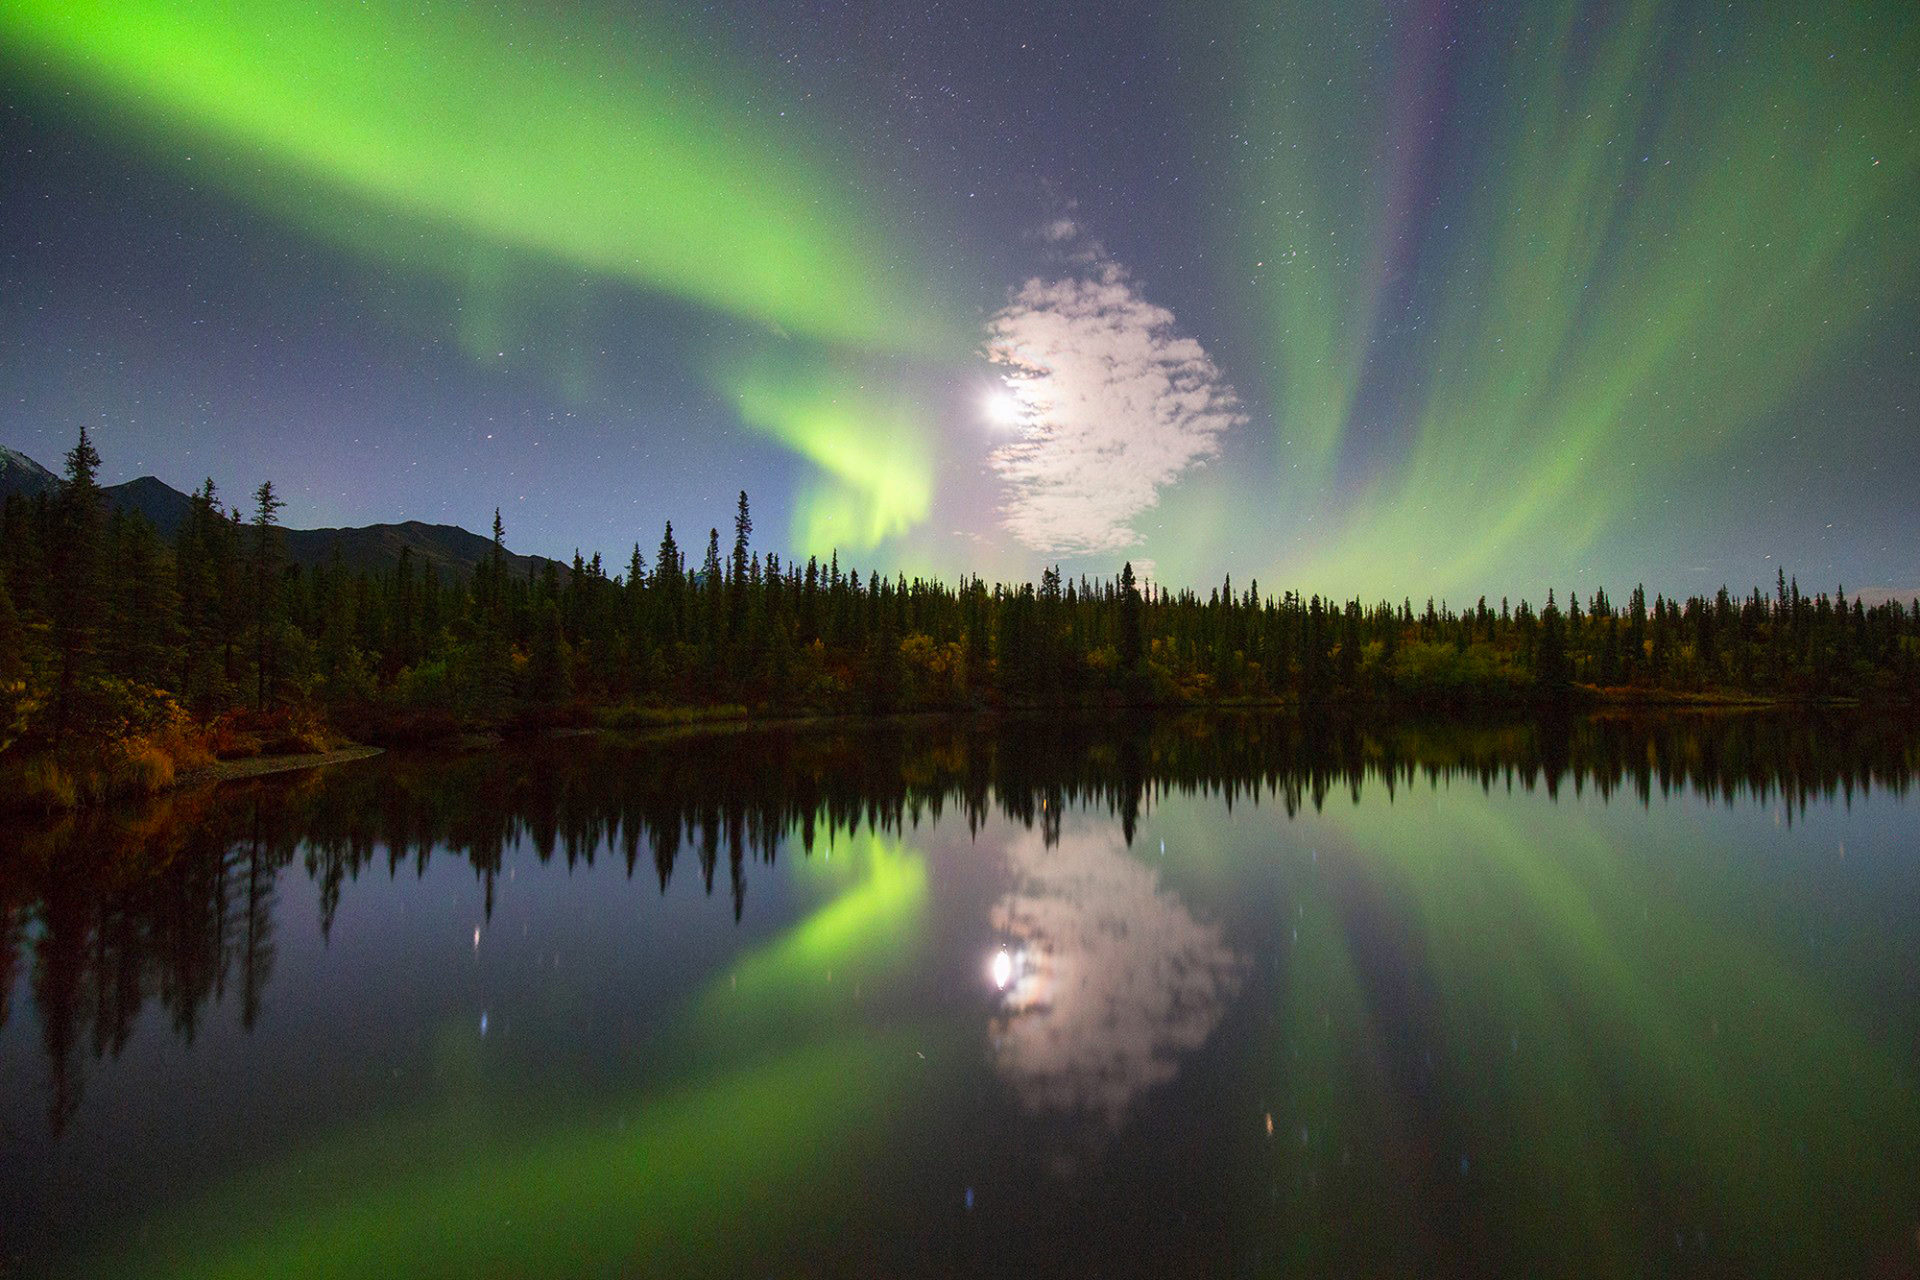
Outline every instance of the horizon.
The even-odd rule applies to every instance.
[[[1599,584],[1503,592],[1496,597],[1485,592],[1474,598],[1483,604],[1496,599],[1515,608],[1545,603],[1548,596],[1563,592],[1570,601],[1577,591],[1582,602],[1593,599],[1596,591],[1604,593],[1617,605],[1637,589],[1643,590],[1650,601],[1659,596],[1672,602],[1711,597],[1724,590],[1737,601],[1768,594],[1768,584],[1756,583],[1738,590],[1728,581],[1715,587],[1683,593],[1647,587],[1645,582],[1637,581],[1629,585]],[[1884,603],[1920,604],[1920,588],[1894,589],[1870,584],[1849,589],[1841,579],[1831,592],[1819,583],[1802,592],[1809,600],[1843,598],[1869,607]],[[514,548],[510,526],[504,548],[510,556],[557,563],[565,573],[576,559],[587,562],[599,560],[610,581],[624,581],[616,548],[575,548],[564,556]],[[453,529],[485,541],[489,536],[462,524],[405,518],[348,526],[296,526],[280,521],[278,527],[301,532],[349,532],[366,528],[397,527],[410,524]],[[1394,603],[1384,595],[1369,599],[1361,594],[1305,590],[1285,585],[1278,593],[1262,589],[1259,600],[1264,604],[1275,604],[1290,595],[1304,601],[1315,595],[1328,602],[1358,602],[1367,608]],[[953,574],[923,574],[894,569],[884,575],[890,582],[899,579],[946,583],[980,577],[992,587],[1034,585],[1040,578],[991,578],[964,568]],[[1168,583],[1144,572],[1138,576],[1142,590],[1150,587],[1176,597],[1188,591],[1199,595],[1219,590],[1221,583]],[[1062,573],[1063,581],[1084,581],[1096,585],[1114,584],[1134,561],[1122,558],[1121,567],[1105,569],[1084,566],[1073,574]],[[751,554],[758,560],[773,553],[790,572],[806,559],[816,559],[823,565],[840,558],[837,548],[829,548],[825,554],[806,553],[799,557],[755,545]],[[128,479],[102,483],[105,490],[145,480],[154,480],[184,499],[194,495],[148,472]],[[1443,616],[1456,607],[1470,609],[1468,602],[1438,594],[1426,597]],[[0,444],[0,451],[22,458],[60,481],[60,473],[12,446]],[[1776,573],[1799,591],[1799,574],[1781,567]],[[639,535],[629,544],[626,554],[644,550],[648,538]],[[244,502],[224,504],[226,512],[239,511],[245,518],[249,510]],[[1239,590],[1252,589],[1259,579],[1247,576]],[[224,493],[215,477],[205,477],[215,483],[217,507]],[[719,536],[720,525],[710,525],[708,535]],[[1413,597],[1402,592],[1403,603],[1411,605]],[[854,560],[848,559],[848,573],[855,568]],[[878,567],[870,564],[865,572],[878,572]],[[1231,581],[1234,573],[1228,569],[1224,580]],[[1059,562],[1045,567],[1061,571]],[[663,524],[670,531],[671,520]]]

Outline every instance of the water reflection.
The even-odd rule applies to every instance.
[[[1055,833],[1051,846],[1038,830],[1015,835],[1007,850],[1014,886],[992,909],[992,928],[1008,941],[1004,981],[998,957],[994,976],[1004,992],[990,1029],[993,1063],[1030,1111],[1090,1114],[1117,1131],[1136,1096],[1175,1077],[1182,1055],[1200,1047],[1217,1026],[1239,982],[1244,961],[1230,949],[1216,925],[1198,923],[1177,897],[1160,886],[1155,870],[1127,855],[1121,830],[1109,823],[1087,821]]]
[[[1861,882],[1835,883],[1799,841],[1754,839],[1753,829],[1678,821],[1649,831],[1639,815],[1590,806],[1456,804],[1429,793],[1384,806],[1333,807],[1280,871],[1289,924],[1254,1055],[1279,1130],[1245,1189],[1247,1222],[1285,1221],[1272,1274],[1401,1274],[1433,1269],[1437,1258],[1499,1274],[1542,1274],[1577,1256],[1583,1274],[1851,1274],[1870,1259],[1879,1274],[1912,1275],[1920,1258],[1903,1250],[1915,1197],[1879,1189],[1911,1184],[1920,1150],[1915,967],[1887,944],[1916,936],[1911,904],[1886,912],[1871,897],[1920,887],[1909,849],[1880,840],[1881,872]]]
[[[333,773],[171,796],[152,807],[0,832],[0,1201],[40,1194],[42,1180],[128,1186],[139,1211],[107,1232],[49,1191],[32,1206],[52,1256],[115,1251],[131,1272],[270,1274],[334,1271],[972,1274],[1007,1269],[1098,1274],[1915,1274],[1920,1250],[1920,868],[1899,825],[1920,766],[1912,732],[1884,721],[1757,717],[1392,727],[1246,719],[906,726],[687,738],[660,748],[572,740],[484,756],[389,756]],[[250,1133],[285,1098],[329,1100],[255,1141]],[[177,1170],[178,1192],[118,1175],[153,1166]]]
[[[637,758],[627,746],[579,739],[496,755],[388,757],[358,768],[168,796],[138,810],[0,827],[0,1030],[16,1013],[15,975],[25,967],[49,1066],[49,1120],[58,1131],[80,1103],[79,1062],[117,1055],[142,1007],[157,1001],[181,1039],[192,1041],[204,1008],[233,996],[247,1028],[260,1018],[274,964],[278,880],[292,868],[317,886],[322,935],[328,933],[347,883],[376,870],[423,876],[435,856],[461,858],[482,884],[489,916],[507,849],[529,844],[539,861],[586,867],[614,856],[630,879],[647,870],[662,891],[687,857],[710,895],[722,862],[735,920],[744,913],[751,863],[771,863],[788,844],[805,856],[834,832],[898,833],[956,811],[974,831],[997,812],[1054,844],[1063,815],[1077,806],[1114,816],[1128,845],[1142,816],[1171,795],[1216,795],[1227,805],[1268,800],[1292,814],[1339,797],[1357,809],[1370,786],[1390,797],[1417,786],[1472,784],[1486,790],[1632,796],[1643,805],[1681,790],[1725,803],[1764,803],[1789,826],[1810,802],[1885,792],[1905,796],[1920,776],[1920,736],[1885,718],[1752,715],[1594,719],[1565,724],[1421,725],[1194,716],[1143,725],[1078,721],[887,725],[844,734],[797,731],[691,737]]]

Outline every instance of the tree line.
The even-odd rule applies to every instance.
[[[406,550],[382,570],[290,564],[283,554],[274,486],[261,484],[247,511],[225,506],[211,479],[195,495],[176,536],[166,540],[139,514],[108,510],[96,478],[101,459],[83,430],[56,492],[9,499],[0,515],[0,743],[47,747],[145,731],[166,716],[214,717],[236,709],[321,708],[348,726],[392,734],[607,711],[713,707],[854,712],[1020,705],[1198,705],[1227,702],[1458,704],[1555,702],[1605,689],[1627,695],[1726,694],[1793,700],[1853,698],[1913,703],[1920,688],[1920,606],[1805,592],[1782,571],[1772,591],[1667,599],[1636,588],[1625,602],[1550,591],[1543,606],[1482,598],[1469,607],[1269,593],[1256,582],[1177,591],[1138,581],[1130,563],[1111,579],[1068,578],[1049,567],[1037,583],[941,582],[755,551],[748,495],[740,493],[730,544],[714,528],[690,557],[669,523],[649,555],[636,543],[623,570],[611,572],[598,555],[522,573],[508,569],[504,528],[496,511],[491,552],[470,574],[444,575]]]

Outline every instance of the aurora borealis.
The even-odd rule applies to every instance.
[[[295,525],[441,519],[482,530],[499,505],[516,548],[565,557],[723,523],[738,488],[753,494],[759,545],[788,555],[839,550],[864,568],[1028,576],[1046,562],[1104,575],[1129,556],[1170,586],[1234,580],[1345,594],[1543,595],[1546,589],[1742,590],[1785,567],[1808,585],[1920,589],[1919,430],[1920,19],[1910,4],[1386,3],[1067,8],[719,4],[692,15],[668,6],[297,5],[274,0],[19,1],[0,10],[6,251],[0,268],[0,442],[53,463],[83,422],[96,432],[112,480],[150,472],[185,490],[210,473],[233,495],[271,475]]]

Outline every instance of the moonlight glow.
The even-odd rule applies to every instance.
[[[1005,388],[988,392],[982,399],[982,411],[985,418],[993,426],[1005,429],[1016,427],[1025,419],[1026,414],[1020,401],[1013,391]]]

